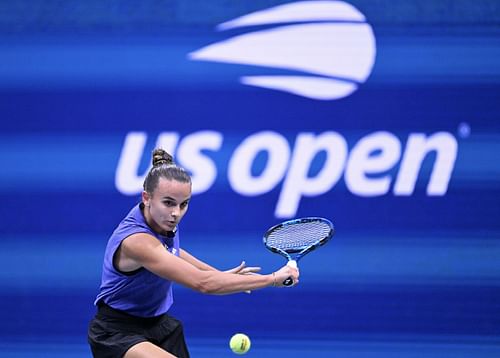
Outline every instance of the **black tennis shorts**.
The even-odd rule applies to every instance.
[[[189,358],[189,354],[185,340],[181,322],[174,318],[166,314],[155,317],[145,318],[133,316],[121,311],[112,308],[100,302],[96,314],[89,324],[88,335],[88,340],[94,358],[117,358],[121,357],[133,346],[142,342],[150,342],[160,347],[179,358]]]

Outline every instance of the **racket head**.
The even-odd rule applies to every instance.
[[[325,218],[319,217],[306,217],[286,221],[272,227],[264,234],[263,241],[266,248],[273,252],[281,255],[290,260],[297,260],[307,253],[324,244],[332,238],[334,234],[334,227],[331,221]]]

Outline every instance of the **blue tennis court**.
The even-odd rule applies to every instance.
[[[442,358],[477,358],[498,356],[500,349],[499,344],[493,340],[489,342],[438,342],[392,341],[354,340],[322,341],[307,340],[291,342],[285,339],[277,340],[256,339],[252,342],[253,348],[244,356],[265,358],[278,357],[287,357],[296,358],[310,356],[321,358],[337,357],[346,358],[415,358],[419,357]],[[59,358],[82,358],[90,357],[90,352],[86,344],[38,343],[21,342],[17,343],[0,344],[1,357],[10,358],[44,357]],[[221,340],[191,339],[190,344],[190,353],[193,358],[203,358],[216,357],[227,358],[236,356],[227,348],[227,341]]]

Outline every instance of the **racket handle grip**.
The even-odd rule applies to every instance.
[[[290,286],[294,284],[293,279],[292,277],[288,277],[283,283],[284,286]],[[297,269],[297,262],[294,260],[289,260],[287,264],[287,266]]]

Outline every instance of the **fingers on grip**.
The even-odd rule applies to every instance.
[[[294,283],[294,281],[292,277],[288,277],[284,282],[283,280],[283,285],[286,286],[292,286]],[[289,260],[286,265],[292,268],[298,269],[297,262],[298,261],[293,260]]]

